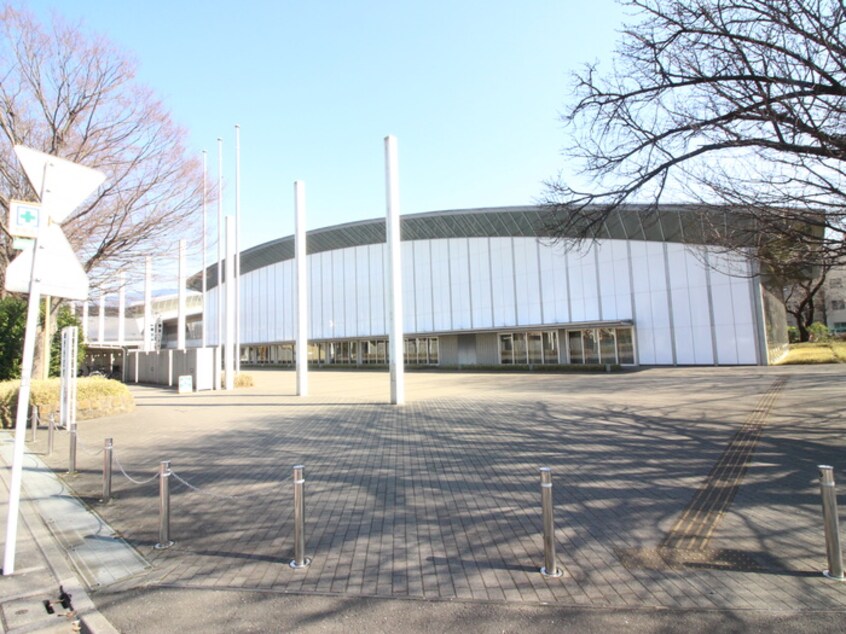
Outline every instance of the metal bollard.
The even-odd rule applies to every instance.
[[[31,411],[30,424],[31,422],[31,430],[30,441],[35,443],[36,438],[38,423],[39,414],[38,413],[38,407],[33,404]]]
[[[111,498],[112,476],[113,441],[112,438],[106,438],[104,442],[103,475],[103,490],[102,503],[108,503]]]
[[[539,469],[542,500],[543,524],[544,558],[544,565],[540,570],[541,574],[547,577],[560,577],[564,574],[556,565],[553,507],[552,484],[551,472],[550,468],[544,467]]]
[[[305,557],[305,536],[304,523],[305,519],[304,498],[303,488],[304,482],[303,465],[298,465],[293,467],[294,499],[294,559],[290,562],[290,566],[295,569],[306,569],[311,563],[311,559]]]
[[[55,422],[53,414],[49,414],[48,427],[47,455],[52,456],[53,452],[54,444]]]
[[[828,569],[822,572],[827,577],[838,580],[845,581],[841,544],[840,540],[837,503],[833,467],[826,465],[819,465],[820,485],[822,500],[825,538],[828,564]]]
[[[160,472],[159,476],[160,484],[160,515],[159,542],[153,547],[157,549],[167,549],[175,543],[170,539],[170,528],[169,524],[170,510],[170,503],[169,484],[171,473],[171,465],[170,461],[162,461],[160,465]]]
[[[75,423],[71,423],[69,427],[69,462],[68,473],[72,474],[76,473],[77,442],[77,427]]]

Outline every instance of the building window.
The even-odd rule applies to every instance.
[[[831,301],[830,305],[832,310],[846,310],[846,300],[840,300],[836,299]]]
[[[620,327],[622,328],[605,328],[574,330],[567,331],[569,364],[612,364],[631,365],[635,363],[634,354],[633,332],[631,328]]]
[[[424,337],[422,338],[409,338],[405,340],[405,365],[438,365],[438,341],[437,337]]]
[[[558,340],[556,331],[532,331],[524,332],[500,333],[499,338],[500,364],[514,364],[527,365],[554,364],[559,362],[558,356]]]

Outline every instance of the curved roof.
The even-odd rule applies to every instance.
[[[519,206],[430,212],[400,216],[401,241],[471,237],[545,237],[550,211],[546,206]],[[614,211],[605,225],[600,239],[624,239],[697,243],[702,241],[701,207],[669,206],[657,208],[637,205],[631,205]],[[386,220],[382,217],[314,230],[307,232],[307,254],[386,242]],[[241,252],[241,274],[294,258],[294,236],[287,236],[249,248]],[[215,288],[217,281],[217,262],[206,268],[208,289]],[[189,286],[198,289],[201,285],[199,272],[189,280]]]

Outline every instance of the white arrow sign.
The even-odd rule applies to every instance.
[[[59,225],[52,224],[42,230],[37,246],[41,250],[38,260],[39,291],[43,294],[75,300],[86,300],[88,296],[89,284],[87,276],[78,259]],[[33,243],[25,248],[9,265],[6,272],[5,289],[10,292],[29,293],[34,247]]]
[[[54,222],[60,223],[90,195],[94,192],[106,178],[102,172],[17,144],[14,149],[30,183],[41,200],[42,208],[47,211]],[[45,174],[48,170],[49,174],[45,188]]]
[[[83,300],[87,298],[87,278],[59,225],[50,222],[60,223],[104,181],[105,177],[101,172],[22,146],[15,146],[15,151],[29,180],[41,199],[42,211],[34,244],[13,261],[7,269],[6,289],[29,293],[16,418],[14,449],[7,519],[6,541],[2,574],[6,576],[14,573],[26,423],[37,325],[39,300],[42,289],[52,295]]]

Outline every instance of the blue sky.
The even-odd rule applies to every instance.
[[[559,0],[431,0],[424,2],[342,0],[209,2],[184,1],[34,0],[26,5],[44,20],[52,9],[90,30],[106,36],[137,59],[140,81],[152,88],[188,133],[190,151],[209,150],[209,179],[217,179],[217,137],[224,138],[225,214],[234,213],[234,123],[241,126],[242,249],[293,232],[293,180],[306,181],[309,230],[385,214],[383,139],[388,133],[398,136],[402,213],[533,203],[542,192],[542,181],[567,168],[559,152],[565,141],[558,116],[570,88],[569,73],[588,61],[609,64],[624,14],[613,0],[594,0],[588,3]],[[216,208],[210,210],[210,234],[215,234]]]

